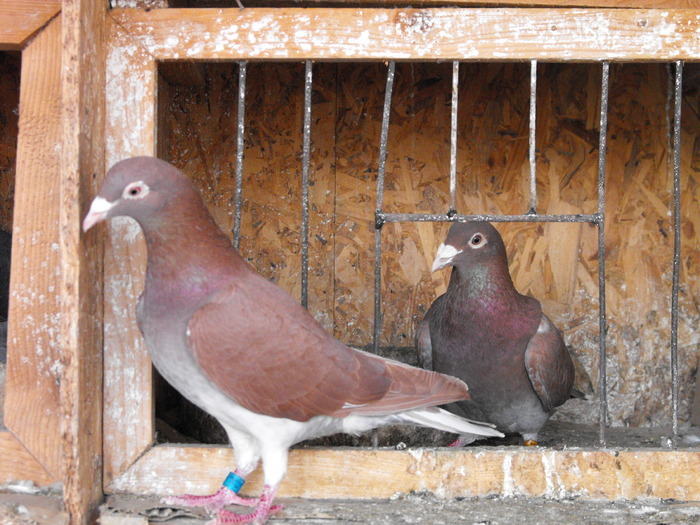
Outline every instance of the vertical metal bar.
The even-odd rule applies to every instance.
[[[678,440],[679,396],[678,352],[677,342],[678,332],[678,310],[681,238],[680,191],[680,166],[682,87],[683,62],[679,60],[675,64],[674,107],[673,132],[673,220],[674,240],[673,263],[672,292],[671,331],[671,364],[672,386],[672,421],[673,431],[672,442],[673,448],[677,447]]]
[[[450,177],[449,181],[450,201],[448,214],[452,214],[456,213],[456,168],[457,146],[458,105],[459,64],[458,60],[453,62],[452,85],[451,118],[451,136],[450,143],[451,147],[450,154]]]
[[[374,297],[374,319],[373,342],[373,352],[378,353],[379,340],[381,331],[381,229],[384,221],[380,219],[382,213],[384,192],[384,183],[386,167],[387,146],[391,104],[395,69],[395,61],[390,61],[388,67],[380,140],[380,146],[377,181],[377,193],[375,229],[375,264]]]
[[[239,68],[238,102],[237,115],[237,139],[234,202],[234,216],[233,239],[234,248],[238,251],[240,242],[240,237],[242,206],[242,180],[244,149],[245,117],[246,70],[248,64],[244,61],[239,61]]]
[[[599,278],[599,380],[600,405],[599,420],[600,426],[599,430],[600,446],[606,446],[606,430],[608,413],[607,398],[607,379],[606,368],[607,364],[606,341],[607,328],[605,284],[605,198],[606,168],[607,130],[609,78],[609,61],[602,62],[600,119],[599,140],[598,176],[598,256]]]
[[[537,96],[537,60],[531,60],[530,88],[530,109],[529,132],[529,157],[530,179],[530,198],[529,213],[533,214],[537,213],[536,167],[536,122]]]
[[[304,308],[308,308],[308,261],[309,257],[308,253],[309,243],[309,178],[310,156],[311,114],[312,90],[313,85],[312,72],[313,67],[311,61],[307,60],[305,64],[304,111],[303,124],[303,143],[302,166],[302,215],[301,238],[301,303]]]

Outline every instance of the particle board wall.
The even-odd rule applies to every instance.
[[[615,425],[669,424],[669,332],[672,245],[669,70],[664,64],[613,64],[610,92],[606,243],[608,280],[610,421]],[[378,150],[386,66],[380,63],[348,64],[314,64],[310,209],[310,310],[325,328],[350,345],[365,346],[371,343],[373,310],[373,230]],[[241,253],[260,271],[299,298],[300,292],[301,117],[303,106],[303,63],[250,63],[248,69]],[[461,67],[460,88],[457,210],[463,213],[524,213],[528,207],[527,151],[529,64],[464,63]],[[236,64],[198,64],[198,75],[182,75],[163,66],[161,80],[168,89],[159,138],[160,152],[193,177],[220,225],[228,232],[233,229],[237,70]],[[539,211],[550,213],[591,213],[597,211],[596,193],[600,66],[593,64],[541,64],[539,72],[537,154]],[[508,249],[512,274],[519,290],[539,298],[596,384],[597,372],[597,229],[585,224],[508,224],[499,225]],[[397,69],[389,135],[385,211],[443,213],[448,209],[449,137],[451,64],[399,63]],[[381,346],[412,347],[415,328],[432,300],[445,290],[448,272],[428,272],[437,245],[443,240],[448,224],[401,224],[385,225],[382,296],[384,317]],[[687,419],[696,370],[700,287],[694,267],[698,254],[698,200],[694,179],[698,169],[698,65],[687,63],[684,86],[682,178],[683,206],[679,354],[681,385],[681,420]],[[559,418],[596,422],[597,402],[572,402],[559,413]]]

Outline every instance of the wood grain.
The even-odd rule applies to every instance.
[[[45,469],[9,431],[0,431],[0,484],[5,484],[12,481],[23,480],[29,480],[38,486],[45,486],[56,482],[57,478],[48,473]]]
[[[159,60],[191,59],[350,60],[562,60],[613,61],[694,59],[700,55],[700,12],[696,9],[645,10],[639,9],[448,9],[302,9],[249,8],[216,10],[196,9],[113,10],[110,15]]]
[[[30,38],[50,20],[56,16],[61,10],[61,0],[3,0],[0,4],[0,50],[18,50],[23,48]]]
[[[19,135],[18,140],[9,321],[5,424],[53,477],[61,478],[61,460],[59,384],[63,369],[60,341],[60,288],[62,271],[59,246],[60,166],[57,147],[61,142],[61,20],[55,19],[24,50],[22,60]]]
[[[152,370],[150,359],[135,320],[135,304],[142,290],[146,256],[145,242],[137,224],[129,219],[119,218],[97,227],[90,235],[104,235],[104,414],[104,477],[106,483],[121,472],[148,448],[153,441],[153,423]],[[155,138],[156,64],[137,42],[115,24],[110,25],[106,72],[106,141],[105,164],[106,169],[122,158],[138,155],[154,155],[156,151]]]
[[[102,246],[99,236],[82,237],[81,222],[104,171],[105,36],[106,4],[87,0],[66,0],[63,4],[62,62],[65,66],[62,78],[62,130],[60,206],[60,243],[62,266],[61,296],[62,318],[61,329],[64,369],[61,385],[62,439],[64,503],[70,523],[87,525],[95,519],[97,506],[102,502],[102,412],[103,408],[102,389]]]
[[[278,496],[285,497],[326,498],[386,498],[413,491],[428,491],[444,498],[488,496],[540,496],[560,498],[603,499],[621,499],[671,498],[687,501],[700,500],[700,481],[696,474],[700,464],[700,453],[695,451],[609,450],[577,450],[561,451],[531,450],[514,448],[480,448],[472,450],[416,449],[406,451],[353,449],[311,449],[290,451],[288,474],[281,485]],[[225,448],[177,446],[159,446],[152,449],[131,468],[105,490],[110,493],[167,494],[195,493],[204,494],[214,492],[234,465],[232,451]],[[244,490],[246,494],[257,495],[262,488],[261,470],[257,470],[249,478]]]

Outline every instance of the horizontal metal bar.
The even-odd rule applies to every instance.
[[[531,214],[509,215],[485,214],[472,214],[468,215],[458,214],[409,214],[387,213],[376,212],[375,221],[380,224],[398,222],[473,222],[478,221],[501,222],[547,222],[570,223],[585,223],[600,224],[603,218],[598,214]]]

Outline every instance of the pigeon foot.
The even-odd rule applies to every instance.
[[[275,505],[264,511],[259,508],[253,512],[248,514],[241,514],[225,510],[220,510],[215,519],[208,522],[207,525],[223,525],[249,523],[256,524],[264,524],[270,516],[283,510],[284,506],[282,505]]]
[[[194,495],[170,496],[161,499],[161,502],[167,505],[190,507],[203,507],[208,512],[216,512],[222,509],[227,505],[233,504],[251,507],[255,507],[261,501],[257,498],[248,498],[240,496],[236,493],[226,487],[221,487],[216,493],[209,495],[202,496]]]
[[[538,446],[538,442],[535,440],[529,439],[524,441],[524,446],[528,447],[537,446]]]
[[[219,511],[215,519],[206,525],[223,525],[245,523],[264,524],[271,515],[283,510],[283,505],[271,505],[277,491],[277,486],[265,485],[257,506],[252,513],[246,514],[240,514],[229,511],[223,509]]]

